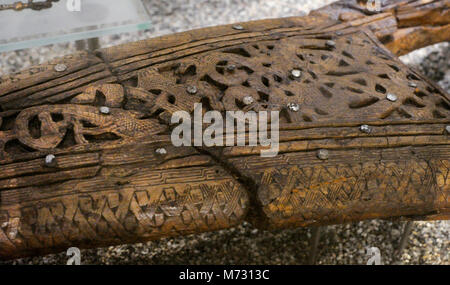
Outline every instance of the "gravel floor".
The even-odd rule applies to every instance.
[[[311,230],[303,228],[271,232],[257,230],[247,223],[235,228],[199,235],[166,239],[142,244],[127,245],[87,250],[82,250],[82,264],[306,264]],[[325,227],[319,245],[318,264],[365,264],[367,260],[365,253],[366,247],[379,247],[383,264],[450,264],[450,221],[428,222],[416,222],[407,247],[402,255],[394,253],[400,239],[404,223],[374,220],[350,224]],[[124,34],[100,38],[103,47],[195,28],[256,19],[282,17],[302,14],[333,1],[301,0],[151,0],[146,2],[152,15],[153,28],[144,32]],[[405,63],[415,67],[450,91],[450,48],[448,42],[416,51],[401,58]],[[0,53],[0,76],[76,51],[73,42],[12,52]],[[67,259],[64,253],[42,257],[17,259],[0,264],[65,264]]]

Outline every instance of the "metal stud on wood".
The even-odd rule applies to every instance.
[[[58,72],[63,72],[67,70],[67,66],[64,64],[57,64],[56,66],[55,64],[54,70]]]

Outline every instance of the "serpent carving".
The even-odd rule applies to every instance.
[[[145,241],[163,237],[217,230],[234,226],[246,220],[261,228],[281,228],[342,223],[377,218],[450,219],[450,95],[416,71],[404,65],[396,56],[431,43],[450,40],[449,1],[383,1],[382,9],[376,13],[366,11],[364,1],[341,1],[312,12],[310,16],[258,21],[204,29],[88,52],[80,52],[0,79],[0,259],[60,251],[73,246],[88,247]],[[205,110],[228,111],[280,111],[280,154],[273,158],[259,157],[260,147],[174,147],[170,141],[171,117],[177,111],[193,112],[195,103],[202,103]]]

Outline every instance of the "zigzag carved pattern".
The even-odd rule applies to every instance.
[[[239,185],[230,178],[210,180],[204,177],[202,181],[186,183],[166,183],[162,187],[158,185],[150,186],[139,176],[135,176],[131,184],[117,191],[99,191],[83,194],[64,195],[43,200],[38,204],[32,201],[19,206],[3,207],[0,213],[0,256],[11,256],[31,250],[42,253],[60,248],[75,246],[91,247],[106,244],[115,244],[135,242],[142,239],[149,240],[167,236],[207,231],[228,227],[237,223],[246,212],[248,201],[246,193],[241,190]],[[61,185],[60,189],[76,187],[75,185]],[[179,178],[187,182],[189,177]]]
[[[450,168],[448,162],[448,151],[437,147],[426,147],[409,150],[409,148],[360,152],[359,150],[343,151],[330,155],[329,161],[322,161],[316,158],[314,152],[282,154],[274,160],[251,157],[230,159],[230,163],[258,185],[257,197],[269,222],[269,227],[277,228],[291,226],[303,226],[345,222],[369,218],[386,218],[398,216],[435,214],[446,213],[449,203],[450,186],[449,181]],[[406,158],[409,153],[415,153],[415,157]],[[354,157],[360,157],[359,161]]]
[[[319,165],[312,167],[304,167],[300,169],[296,167],[286,168],[265,173],[261,179],[262,183],[259,194],[263,201],[269,190],[266,185],[271,185],[270,189],[279,189],[279,195],[270,192],[270,202],[264,206],[264,211],[274,220],[282,219],[281,223],[288,223],[294,221],[299,224],[321,219],[322,224],[328,221],[350,219],[358,209],[361,210],[365,205],[369,208],[377,206],[379,212],[384,212],[379,208],[386,208],[385,216],[394,216],[403,209],[392,209],[388,204],[425,210],[434,207],[435,200],[445,199],[443,194],[448,195],[449,189],[448,184],[442,185],[447,189],[441,189],[441,193],[437,192],[436,180],[433,174],[435,170],[448,171],[448,167],[431,168],[426,161],[404,161],[383,163],[371,162],[348,165],[343,164],[333,165]],[[351,205],[358,202],[357,208]]]

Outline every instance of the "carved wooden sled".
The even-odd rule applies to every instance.
[[[449,1],[384,1],[381,12],[369,12],[362,1],[341,1],[313,12],[309,16],[258,21],[203,29],[98,50],[94,53],[80,52],[0,79],[0,257],[4,259],[61,251],[73,246],[92,247],[139,242],[164,237],[224,229],[248,220],[256,226],[268,229],[341,223],[376,218],[401,218],[427,220],[450,218],[449,134],[450,114],[450,97],[442,89],[399,61],[396,56],[430,44],[450,39]],[[194,103],[200,103],[212,110],[280,110],[280,154],[274,158],[260,157],[258,148],[244,147],[206,148],[198,147],[174,147],[170,140],[170,116],[177,110],[192,111]],[[252,96],[254,102],[243,104],[244,96]]]

